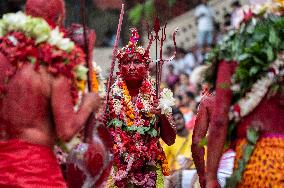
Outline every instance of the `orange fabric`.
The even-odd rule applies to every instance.
[[[62,175],[58,164],[53,152],[49,147],[33,144],[18,140],[8,140],[10,141],[0,142],[0,187],[11,188],[67,188]]]
[[[247,165],[242,177],[242,182],[238,186],[238,188],[284,188],[284,139],[277,137],[268,137],[266,138],[261,138],[257,143],[254,150],[252,155]],[[243,148],[246,144],[246,139],[242,139],[237,142],[236,153],[235,168],[237,168],[237,162],[241,157]]]

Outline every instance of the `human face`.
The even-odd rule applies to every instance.
[[[177,131],[182,131],[185,127],[185,121],[183,115],[179,113],[173,115],[174,121],[175,122]]]
[[[120,71],[125,81],[132,82],[136,82],[143,81],[147,73],[148,67],[148,65],[144,65],[146,64],[140,62],[138,59],[131,59],[131,60],[126,62],[122,62],[120,65]]]

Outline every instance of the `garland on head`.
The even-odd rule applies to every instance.
[[[16,68],[15,71],[7,73],[7,81],[11,78],[19,68],[25,64],[34,64],[36,70],[42,65],[46,66],[48,71],[54,75],[63,75],[71,79],[71,89],[74,106],[78,101],[78,91],[84,91],[84,87],[87,79],[87,68],[84,66],[85,62],[85,55],[81,49],[75,46],[73,42],[68,38],[64,38],[64,33],[60,31],[58,27],[52,29],[44,19],[28,16],[21,12],[13,13],[5,14],[0,21],[0,51],[5,55],[12,65]],[[1,86],[1,95],[5,94],[4,86]]]
[[[271,10],[275,10],[275,7],[279,9],[280,4],[276,3],[269,6],[266,4],[258,8],[260,14],[250,14],[250,19],[247,18],[246,22],[242,23],[239,30],[233,30],[228,32],[228,33],[223,39],[208,55],[206,61],[216,68],[217,68],[219,60],[226,60],[228,63],[235,62],[239,63],[231,80],[232,84],[231,89],[233,92],[232,107],[231,105],[230,119],[237,123],[242,117],[247,115],[256,107],[267,92],[272,84],[278,81],[278,78],[282,76],[283,72],[283,54],[284,46],[282,42],[284,39],[284,17],[278,14],[279,12],[272,14]],[[209,75],[209,79],[214,82],[216,81],[216,76],[217,70],[213,74]]]

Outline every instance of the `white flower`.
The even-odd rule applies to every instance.
[[[64,51],[71,51],[74,47],[75,46],[74,42],[73,42],[68,38],[64,38],[62,39],[61,39],[57,45],[58,48]]]
[[[9,31],[14,30],[18,30],[22,27],[24,26],[28,19],[28,18],[25,14],[21,12],[16,12],[18,13],[12,13],[6,14],[3,16],[3,20],[7,25],[8,23],[8,29]]]
[[[82,80],[87,80],[87,76],[88,68],[87,68],[83,65],[79,65],[77,66],[76,66],[75,70],[77,78],[77,79]]]
[[[172,106],[176,105],[175,104],[175,100],[173,96],[173,94],[171,90],[167,88],[164,88],[162,92],[161,91],[161,96],[159,100],[159,104],[158,109],[160,109],[163,111],[160,113],[164,114],[167,114],[172,112]]]
[[[55,45],[56,46],[60,49],[65,51],[69,51],[73,49],[74,45],[74,43],[68,38],[63,38],[63,32],[62,34],[57,26],[55,29],[50,32],[50,35],[48,41],[51,45]]]
[[[231,90],[235,92],[240,91],[240,85],[239,84],[235,84],[231,86]]]

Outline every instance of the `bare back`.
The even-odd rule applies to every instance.
[[[23,66],[9,81],[4,87],[6,87],[7,91],[1,102],[0,111],[1,124],[4,124],[6,133],[6,138],[1,139],[9,139],[13,138],[22,139],[34,143],[53,146],[55,135],[55,129],[52,117],[52,111],[50,103],[51,93],[51,75],[48,74],[44,67],[40,67],[38,71],[35,72],[34,65],[29,64]]]

